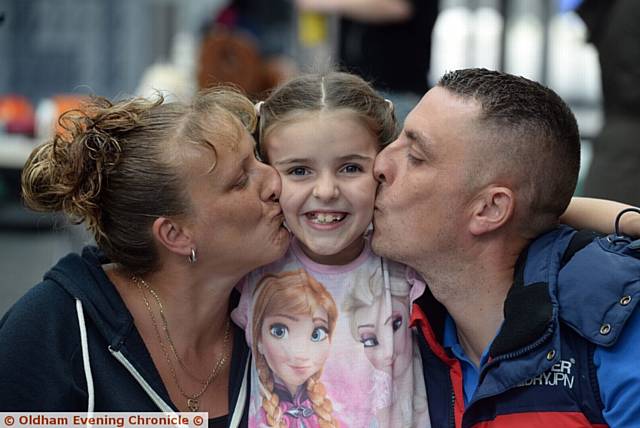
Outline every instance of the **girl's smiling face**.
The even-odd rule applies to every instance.
[[[364,244],[364,234],[372,218],[377,183],[373,175],[373,163],[378,150],[377,139],[354,113],[347,110],[305,113],[274,128],[265,138],[264,147],[269,163],[275,167],[282,180],[282,191],[280,201],[287,225],[299,241],[304,252],[313,260],[319,263],[337,265],[348,263],[359,256]]]

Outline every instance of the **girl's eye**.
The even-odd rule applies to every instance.
[[[363,336],[360,338],[360,342],[364,345],[365,348],[374,347],[379,345],[379,343],[376,336],[374,335],[365,335],[367,336]]]
[[[312,332],[311,337],[311,341],[315,342],[319,342],[325,340],[328,336],[328,332],[326,328],[324,327],[316,327]]]
[[[398,317],[394,319],[392,324],[392,328],[394,332],[400,329],[401,325],[402,327],[403,320],[402,316],[398,316]]]
[[[270,328],[270,334],[275,337],[279,339],[282,339],[287,337],[288,333],[288,328],[286,325],[279,323],[275,323],[277,324],[273,324]]]
[[[345,165],[342,169],[342,172],[349,174],[357,173],[363,171],[363,169],[360,165],[354,164],[347,164],[349,165]]]
[[[308,170],[306,168],[302,167],[296,167],[289,169],[287,172],[287,174],[297,176],[303,176],[308,174]]]

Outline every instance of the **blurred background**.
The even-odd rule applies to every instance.
[[[362,74],[394,101],[402,117],[446,70],[476,66],[507,71],[537,80],[555,89],[570,105],[578,119],[583,141],[583,162],[577,194],[584,193],[584,181],[594,157],[593,146],[605,123],[602,73],[596,36],[614,24],[601,22],[614,6],[590,16],[585,0],[399,0],[388,10],[373,5],[365,10],[350,7],[348,0],[233,0],[0,0],[0,315],[54,263],[68,251],[76,251],[91,240],[81,225],[70,225],[61,217],[28,212],[20,203],[20,170],[32,148],[53,134],[58,115],[81,104],[84,97],[93,94],[116,98],[134,95],[150,96],[159,91],[170,99],[187,99],[200,88],[231,81],[257,100],[279,82],[301,71],[320,71],[330,64]],[[637,0],[595,0],[600,4],[633,3]],[[637,48],[629,55],[639,60]]]

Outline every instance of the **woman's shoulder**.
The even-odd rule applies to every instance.
[[[73,297],[55,282],[49,279],[45,279],[25,293],[6,313],[0,322],[0,336],[13,332],[24,336],[33,333],[42,334],[43,328],[50,329],[53,325],[73,319],[74,314]]]

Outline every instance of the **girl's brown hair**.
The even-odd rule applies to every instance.
[[[185,178],[188,168],[183,162],[197,148],[209,150],[213,159],[210,173],[214,168],[217,157],[215,145],[220,142],[234,143],[240,140],[244,128],[253,133],[256,121],[254,110],[250,101],[240,93],[226,88],[218,88],[197,95],[191,104],[175,102],[165,103],[161,95],[155,100],[135,98],[114,103],[104,98],[96,97],[81,109],[67,112],[58,120],[63,130],[31,153],[22,172],[22,194],[26,205],[37,211],[49,212],[62,211],[75,223],[85,223],[99,246],[112,261],[120,264],[134,274],[142,274],[158,268],[158,260],[151,229],[152,222],[159,216],[178,216],[189,212],[190,202],[186,191]]]
[[[295,119],[298,115],[314,111],[337,110],[345,110],[356,114],[377,139],[380,149],[389,144],[397,137],[398,129],[392,103],[381,96],[363,79],[353,74],[332,71],[327,73],[302,75],[285,83],[278,88],[260,105],[259,112],[258,142],[260,155],[267,160],[263,142],[270,132],[278,126]]]
[[[269,426],[286,427],[286,422],[281,420],[282,414],[279,404],[279,397],[274,392],[274,378],[263,354],[258,351],[258,345],[264,320],[268,315],[276,311],[296,315],[303,315],[312,316],[317,308],[322,308],[327,314],[328,320],[329,340],[333,335],[338,315],[337,307],[333,298],[323,285],[316,280],[304,270],[300,270],[266,275],[260,282],[255,291],[254,297],[252,326],[253,342],[252,350],[255,360],[261,386],[262,404]],[[332,415],[333,410],[331,401],[326,395],[326,390],[320,379],[322,369],[311,376],[306,383],[307,393],[321,428],[333,428],[339,426]]]

